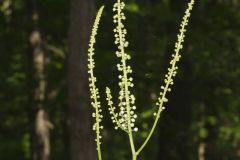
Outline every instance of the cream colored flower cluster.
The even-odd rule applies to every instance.
[[[189,20],[188,20],[190,16],[190,12],[192,9],[195,1],[193,0],[191,0],[189,4],[188,3],[188,8],[185,12],[185,14],[183,18],[183,20],[180,26],[181,26],[179,33],[177,36],[177,41],[175,44],[174,54],[172,54],[172,59],[170,62],[170,66],[166,75],[164,81],[165,85],[161,87],[160,97],[158,98],[158,102],[155,104],[160,107],[159,108],[158,113],[154,113],[157,119],[158,118],[160,117],[160,113],[166,108],[163,106],[164,102],[167,102],[168,100],[166,97],[167,92],[171,92],[171,88],[170,88],[174,83],[173,84],[173,79],[176,75],[178,69],[177,64],[178,61],[180,60],[181,56],[179,53],[180,51],[183,47],[182,43],[184,42],[185,34],[186,30],[186,26],[188,25]]]
[[[99,90],[96,86],[96,82],[97,80],[95,76],[94,75],[95,62],[93,57],[95,53],[94,52],[94,45],[96,42],[96,37],[100,19],[103,11],[104,7],[101,7],[98,12],[92,29],[92,33],[90,39],[89,47],[88,52],[88,65],[89,81],[89,85],[91,96],[92,101],[91,104],[95,110],[95,111],[92,115],[93,118],[95,118],[95,122],[93,126],[93,129],[96,133],[96,138],[95,140],[97,144],[97,148],[99,160],[101,160],[101,149],[100,144],[101,146],[101,141],[100,141],[102,137],[100,132],[103,128],[102,124],[101,126],[102,117],[103,119],[101,105],[99,99],[100,98],[99,94]]]
[[[112,98],[110,89],[108,87],[106,90],[107,97],[109,108],[110,113],[112,117],[113,123],[115,123],[115,129],[121,128],[123,130],[127,132],[135,131],[139,130],[135,127],[135,123],[137,116],[135,113],[136,106],[135,105],[135,99],[134,95],[130,92],[130,88],[134,86],[133,82],[133,78],[128,75],[132,73],[131,65],[130,67],[127,63],[127,60],[131,60],[131,56],[125,52],[125,48],[128,47],[128,43],[126,39],[127,30],[125,28],[123,22],[126,18],[123,12],[124,6],[125,8],[125,3],[119,0],[113,5],[113,10],[115,13],[113,17],[113,21],[116,25],[116,28],[112,31],[114,31],[115,43],[116,44],[118,49],[116,52],[116,56],[120,59],[120,63],[118,65],[117,63],[117,68],[120,73],[119,77],[118,77],[120,81],[119,84],[120,89],[118,98],[119,100],[119,111],[120,112],[116,113],[116,108],[117,107],[113,106],[113,103],[111,99]]]

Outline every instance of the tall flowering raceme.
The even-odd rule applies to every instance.
[[[123,12],[124,6],[125,8],[125,3],[120,0],[117,0],[113,7],[113,10],[115,13],[113,17],[113,21],[116,25],[115,30],[114,28],[115,44],[116,44],[118,49],[116,52],[116,56],[120,59],[120,63],[118,65],[117,63],[117,68],[120,73],[118,77],[120,82],[119,81],[119,85],[120,89],[118,98],[120,102],[119,101],[118,108],[119,106],[119,111],[117,114],[115,111],[115,106],[113,106],[113,103],[111,99],[112,98],[110,89],[107,86],[106,90],[107,100],[110,107],[109,110],[112,117],[111,117],[116,126],[115,125],[115,129],[121,128],[122,130],[126,131],[128,135],[132,153],[133,157],[135,157],[134,153],[136,152],[134,144],[132,131],[137,131],[138,129],[135,125],[135,121],[137,117],[135,113],[136,106],[135,105],[135,98],[133,94],[132,94],[130,90],[134,85],[132,81],[133,81],[133,79],[130,75],[132,72],[131,66],[127,65],[127,61],[131,59],[130,55],[126,53],[125,48],[128,47],[128,43],[126,39],[127,30],[125,28],[123,22],[126,18]]]
[[[164,84],[165,85],[161,86],[161,91],[159,95],[158,102],[155,104],[158,106],[158,110],[155,114],[154,112],[155,120],[151,129],[147,137],[141,146],[137,151],[137,154],[139,154],[143,149],[146,145],[151,137],[155,129],[159,119],[162,112],[165,108],[164,105],[168,100],[166,96],[167,94],[167,92],[171,92],[171,86],[174,84],[173,79],[176,76],[178,68],[177,66],[177,62],[179,61],[181,57],[180,52],[181,49],[183,49],[183,43],[185,38],[186,28],[188,24],[191,12],[192,9],[195,2],[195,0],[191,0],[188,4],[188,7],[186,11],[180,26],[179,34],[177,36],[177,43],[176,41],[175,46],[174,53],[172,54],[172,58],[170,62],[170,66],[166,75],[165,74]]]
[[[101,105],[99,101],[100,96],[99,95],[99,90],[96,86],[96,82],[97,80],[95,76],[94,75],[95,62],[93,58],[95,49],[94,50],[94,45],[96,42],[96,38],[95,38],[97,34],[99,23],[104,7],[102,6],[99,10],[98,12],[93,26],[91,35],[90,40],[88,52],[88,65],[89,81],[89,85],[91,97],[92,101],[91,104],[95,110],[95,111],[92,115],[93,118],[95,118],[95,122],[93,126],[93,129],[96,133],[96,138],[95,140],[97,145],[98,159],[101,160],[102,160],[101,151],[101,137],[102,139],[100,132],[103,128],[102,124],[101,126],[102,117],[103,119]]]
[[[124,27],[124,26],[123,22],[126,18],[123,12],[121,11],[123,10],[125,6],[124,2],[122,2],[118,0],[118,2],[114,4],[113,11],[117,13],[113,16],[113,21],[116,25],[116,28],[114,29],[115,37],[115,45],[116,43],[118,49],[116,52],[116,56],[120,59],[120,63],[118,65],[117,63],[117,68],[120,73],[119,77],[118,77],[120,81],[119,84],[120,90],[118,99],[120,101],[118,105],[120,109],[120,113],[115,113],[115,107],[112,107],[113,102],[111,101],[111,97],[112,98],[110,89],[107,86],[106,91],[108,103],[110,107],[110,113],[112,116],[113,122],[116,124],[115,129],[121,128],[122,129],[128,133],[132,132],[132,130],[137,131],[137,127],[135,127],[134,123],[137,116],[134,112],[136,108],[135,103],[135,99],[134,95],[130,92],[130,88],[134,86],[133,82],[133,78],[129,76],[132,72],[131,66],[127,65],[127,61],[131,59],[130,55],[125,52],[125,48],[128,47],[128,42],[126,41],[126,37],[127,31]]]
[[[155,120],[150,131],[148,135],[140,147],[137,150],[134,143],[133,132],[139,130],[135,125],[135,123],[137,116],[135,112],[136,108],[135,103],[135,98],[130,89],[134,86],[133,82],[133,78],[131,76],[132,71],[131,66],[128,65],[128,62],[132,57],[125,51],[128,46],[128,43],[126,39],[127,30],[125,28],[123,23],[126,18],[123,12],[125,4],[122,0],[117,0],[113,7],[114,14],[113,21],[116,26],[114,29],[115,43],[117,47],[116,56],[121,61],[117,64],[117,68],[119,72],[119,85],[120,89],[118,99],[119,100],[118,107],[115,106],[112,100],[111,90],[107,86],[106,91],[106,95],[110,113],[112,121],[115,125],[115,129],[120,129],[127,133],[128,136],[132,154],[132,160],[137,160],[137,158],[140,153],[144,148],[150,139],[156,127],[159,120],[161,114],[164,109],[164,104],[168,101],[167,97],[167,93],[171,91],[171,87],[173,84],[173,78],[176,76],[178,67],[177,66],[177,62],[181,59],[180,51],[183,47],[184,38],[185,38],[186,27],[188,24],[188,20],[190,17],[190,13],[192,9],[195,2],[196,1],[192,0],[188,3],[188,7],[183,18],[180,28],[180,32],[177,36],[177,41],[175,45],[174,54],[172,54],[172,59],[170,62],[170,66],[164,80],[164,84],[161,88],[161,91],[157,102],[158,110],[154,114]],[[95,84],[96,82],[96,78],[93,73],[93,71],[95,64],[93,57],[94,53],[94,49],[95,37],[97,33],[98,26],[100,18],[102,13],[103,6],[98,13],[94,24],[89,46],[88,61],[89,62],[88,66],[89,70],[88,72],[90,77],[89,79],[92,103],[92,105],[95,109],[93,116],[96,120],[93,128],[96,132],[96,140],[99,160],[101,160],[101,153],[100,140],[101,138],[100,131],[103,127],[100,124],[102,118],[101,111],[101,106],[98,100],[99,96],[99,92]]]

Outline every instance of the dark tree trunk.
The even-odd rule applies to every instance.
[[[71,0],[71,15],[70,19],[69,40],[68,70],[68,88],[69,96],[70,118],[70,127],[71,159],[74,160],[96,160],[96,150],[94,138],[92,130],[91,115],[91,107],[89,104],[88,79],[87,78],[87,51],[91,28],[93,22],[94,4],[94,0]]]

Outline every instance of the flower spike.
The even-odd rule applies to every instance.
[[[96,138],[95,140],[97,145],[98,159],[101,160],[102,160],[101,153],[101,137],[102,139],[100,132],[103,128],[102,124],[101,126],[102,117],[103,119],[101,105],[99,99],[100,98],[99,94],[99,90],[96,86],[96,82],[97,80],[95,76],[94,75],[95,62],[93,57],[95,53],[94,45],[96,42],[96,38],[95,38],[97,34],[100,18],[101,18],[104,7],[103,5],[99,10],[95,19],[94,25],[93,26],[91,35],[90,40],[88,52],[88,65],[89,81],[89,85],[91,97],[92,101],[91,104],[95,110],[95,111],[92,115],[93,118],[95,118],[95,122],[93,126],[93,129],[96,133]]]

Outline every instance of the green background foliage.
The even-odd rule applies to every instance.
[[[157,130],[140,159],[189,160],[196,160],[198,156],[198,150],[200,142],[205,144],[206,159],[217,160],[234,160],[240,158],[240,53],[240,2],[236,0],[213,0],[209,1],[198,0],[191,17],[182,58],[173,91],[169,96],[169,101],[163,113]],[[187,4],[187,0],[128,0],[126,8],[128,39],[130,43],[128,50],[132,57],[133,76],[135,85],[136,102],[138,107],[137,111],[139,116],[137,123],[139,128],[137,144],[141,144],[153,121],[152,113],[156,110],[155,102],[167,68],[170,57],[173,52],[180,21]],[[30,63],[28,49],[29,29],[32,25],[29,20],[28,7],[22,0],[13,0],[10,15],[3,6],[5,0],[1,2],[0,23],[0,159],[7,160],[30,160],[30,137],[29,133],[30,127],[29,117],[31,112],[31,103],[29,97],[30,80],[28,79],[30,72],[29,67]],[[67,82],[66,78],[67,72],[66,65],[67,53],[67,41],[69,18],[69,1],[59,0],[45,0],[38,3],[40,18],[39,25],[46,44],[46,68],[47,94],[46,107],[50,120],[54,123],[54,128],[51,132],[51,160],[69,160],[68,119],[68,111],[66,89]],[[105,86],[111,86],[115,98],[118,93],[116,59],[114,52],[115,48],[113,44],[112,1],[99,1],[97,7],[104,3],[106,7],[100,27],[96,52],[96,74],[102,97],[101,101],[105,101],[104,96]],[[103,105],[105,129],[103,131],[103,159],[116,160],[129,159],[129,148],[126,135],[114,130],[107,111],[106,101]]]

